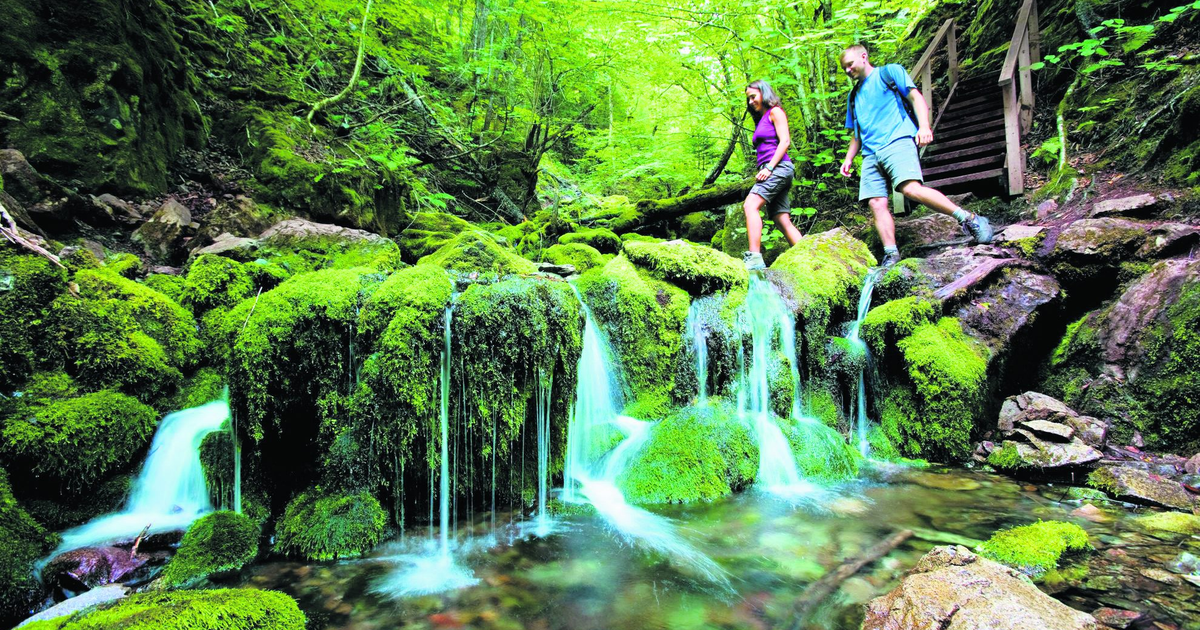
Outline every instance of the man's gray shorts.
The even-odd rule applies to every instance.
[[[755,184],[751,189],[749,193],[757,195],[766,201],[765,206],[768,212],[768,216],[773,217],[779,214],[790,213],[790,204],[789,193],[792,186],[794,174],[793,164],[789,161],[785,161],[778,164],[766,180]]]
[[[912,137],[904,137],[894,141],[872,155],[863,158],[859,192],[859,200],[883,197],[889,197],[893,189],[910,180],[923,181],[916,143]]]

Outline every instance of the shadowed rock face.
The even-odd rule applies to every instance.
[[[1068,629],[1092,629],[1100,627],[1091,615],[1072,609],[1043,593],[1019,572],[974,554],[962,546],[935,547],[926,555],[895,590],[868,603],[862,630],[962,630],[984,628],[995,630],[1025,630],[1041,628]]]

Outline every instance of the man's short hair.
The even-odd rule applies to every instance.
[[[856,55],[861,54],[867,54],[868,52],[867,48],[861,44],[854,44],[844,49],[839,58],[844,58],[847,53],[852,53]]]

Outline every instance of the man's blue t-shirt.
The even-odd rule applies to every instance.
[[[852,115],[848,102],[845,127],[854,130],[857,117],[858,134],[862,144],[862,152],[864,156],[873,154],[900,138],[916,136],[917,130],[899,98],[907,97],[910,90],[916,87],[904,68],[898,64],[889,64],[874,69],[863,81],[857,92]],[[899,94],[888,86],[884,79],[885,73],[899,89]]]

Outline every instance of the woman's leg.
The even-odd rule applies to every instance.
[[[756,194],[750,193],[744,203],[744,210],[746,219],[748,240],[749,240],[748,251],[757,253],[761,251],[762,222],[760,211],[765,203],[765,199]]]
[[[801,232],[792,224],[789,213],[780,213],[774,216],[775,222],[783,232],[791,245],[795,245],[802,237]]]

